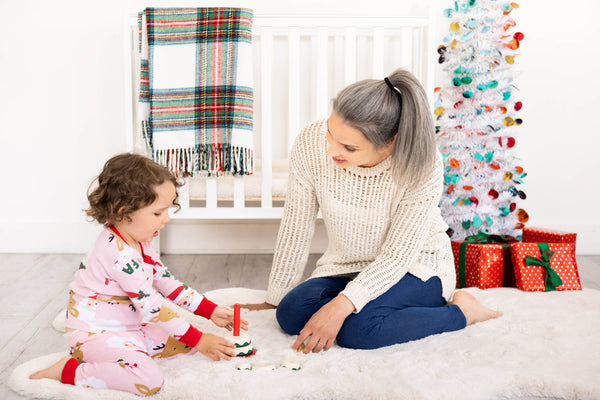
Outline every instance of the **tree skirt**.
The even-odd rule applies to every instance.
[[[199,354],[158,361],[164,373],[164,386],[152,399],[331,399],[484,399],[528,397],[562,399],[600,399],[600,291],[589,289],[573,292],[542,292],[530,293],[508,288],[481,290],[470,287],[470,291],[485,305],[503,313],[502,317],[468,327],[464,330],[436,335],[420,340],[373,350],[351,350],[335,346],[325,353],[304,355],[289,349],[295,339],[283,333],[275,320],[275,310],[252,312],[242,309],[242,316],[250,322],[249,333],[258,352],[253,357],[214,362]],[[136,395],[108,390],[97,390],[71,386],[50,380],[28,380],[29,374],[50,365],[67,353],[61,352],[33,359],[17,367],[9,379],[9,386],[23,396],[50,399],[139,399]],[[207,296],[220,305],[263,301],[266,292],[241,288],[230,288],[208,292]],[[222,335],[226,331],[186,312],[185,316],[202,330]],[[253,364],[269,362],[275,364],[276,370],[236,370],[236,364],[246,360]],[[281,367],[281,362],[290,358],[299,362],[302,369],[295,371]],[[61,316],[55,322],[55,327],[60,328]]]

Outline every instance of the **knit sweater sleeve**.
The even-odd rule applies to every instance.
[[[408,185],[399,202],[392,219],[387,236],[377,257],[348,284],[342,293],[351,300],[355,307],[355,312],[359,312],[367,303],[384,293],[401,279],[408,271],[417,258],[424,245],[427,227],[430,216],[438,205],[443,187],[443,165],[439,152],[435,164],[422,181]]]
[[[290,170],[285,204],[276,244],[273,263],[269,279],[266,302],[277,306],[282,298],[295,286],[300,282],[308,257],[311,239],[314,233],[316,216],[319,208],[311,174],[311,165],[317,154],[315,149],[305,135],[306,129],[297,138],[290,154]]]

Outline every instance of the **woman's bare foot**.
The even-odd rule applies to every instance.
[[[482,305],[474,296],[467,292],[463,291],[458,291],[454,293],[453,300],[448,304],[454,304],[459,307],[465,316],[468,325],[494,318],[501,316],[501,314]]]
[[[72,356],[65,356],[57,362],[51,366],[47,368],[34,373],[30,375],[29,379],[40,379],[45,378],[59,380],[60,382],[61,378],[62,372],[66,363]]]

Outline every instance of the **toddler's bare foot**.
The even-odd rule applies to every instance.
[[[501,314],[482,305],[474,296],[467,292],[463,291],[456,291],[452,301],[450,304],[454,304],[458,306],[464,314],[467,321],[467,326],[472,324],[501,316]]]
[[[61,380],[61,375],[65,365],[72,356],[65,356],[57,362],[51,366],[47,368],[34,373],[30,375],[29,379],[41,379],[46,378],[50,379]]]

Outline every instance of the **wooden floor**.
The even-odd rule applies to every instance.
[[[24,399],[7,388],[6,382],[13,368],[21,363],[40,356],[65,350],[66,346],[65,341],[61,334],[52,328],[52,322],[56,315],[66,307],[68,286],[83,255],[61,254],[0,254],[0,268],[2,275],[0,282],[0,377],[0,399]],[[272,255],[264,255],[165,255],[161,258],[176,278],[202,292],[225,287],[244,287],[265,290],[272,261]],[[578,266],[583,287],[600,290],[600,255],[595,256],[578,256]],[[311,255],[305,277],[312,271],[319,255]]]

